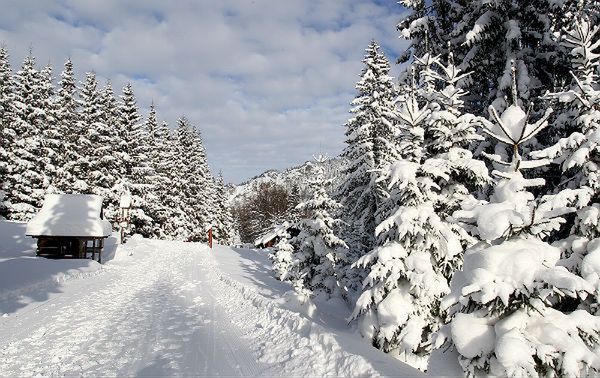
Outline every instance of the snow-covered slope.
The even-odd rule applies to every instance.
[[[274,183],[283,186],[291,192],[293,188],[297,188],[301,198],[305,198],[308,187],[308,182],[314,175],[314,164],[320,164],[313,162],[307,162],[301,165],[289,168],[281,172],[276,170],[269,170],[253,178],[234,187],[231,193],[230,201],[234,204],[242,200],[254,190],[262,183]],[[338,187],[339,181],[342,177],[341,172],[345,162],[342,158],[337,157],[328,160],[324,163],[325,179],[333,178],[333,182],[331,186],[332,190]]]
[[[7,316],[0,317],[0,376],[42,375],[197,376],[417,376],[421,373],[369,346],[347,329],[344,318],[348,311],[342,303],[326,303],[311,317],[304,315],[302,309],[285,299],[289,286],[272,277],[269,259],[260,251],[217,246],[213,251],[203,244],[152,240],[137,238],[118,248],[113,258],[102,266],[102,273],[56,283],[51,292],[42,286],[28,293],[28,300],[18,307],[6,307],[7,300],[0,298],[0,306]],[[84,260],[44,260],[31,256],[31,247],[15,225],[12,236],[5,230],[2,239],[11,241],[10,247],[3,247],[4,262],[22,258],[57,264],[65,268],[70,263],[94,263]],[[24,265],[20,269],[21,275],[36,276],[37,272]]]

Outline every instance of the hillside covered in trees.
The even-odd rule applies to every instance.
[[[147,119],[141,119],[132,86],[127,83],[120,96],[116,97],[110,82],[100,86],[93,71],[88,73],[82,82],[76,81],[71,60],[67,60],[56,84],[52,66],[38,67],[32,54],[24,59],[21,67],[15,72],[11,69],[7,48],[0,47],[0,216],[10,220],[27,221],[41,208],[45,193],[73,193],[98,194],[105,199],[105,216],[116,228],[119,222],[119,200],[123,194],[131,195],[133,199],[132,226],[131,232],[147,237],[187,240],[206,240],[206,227],[213,224],[217,239],[227,244],[233,241],[234,230],[222,178],[213,176],[208,165],[199,129],[182,116],[174,128],[158,121],[156,108],[152,104]]]
[[[450,363],[469,376],[584,376],[600,372],[600,317],[598,311],[600,288],[600,217],[598,168],[600,148],[600,3],[596,1],[444,1],[400,1],[413,12],[398,24],[398,31],[411,45],[399,59],[404,68],[399,78],[390,77],[390,62],[375,40],[365,50],[363,67],[346,127],[346,146],[341,156],[346,161],[334,191],[325,189],[331,184],[318,169],[308,177],[310,195],[298,203],[300,235],[283,237],[272,254],[274,274],[294,287],[297,297],[305,303],[342,299],[353,309],[349,324],[374,346],[422,370],[445,376]]]

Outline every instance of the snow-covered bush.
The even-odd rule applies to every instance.
[[[294,248],[291,242],[291,235],[287,231],[282,235],[280,240],[275,247],[275,252],[269,256],[273,262],[273,268],[276,277],[282,281],[291,281],[297,277],[294,261]]]
[[[441,302],[444,309],[455,305],[459,310],[438,338],[439,343],[446,337],[451,340],[460,356],[459,361],[466,373],[473,375],[482,373],[500,376],[574,376],[587,375],[600,370],[600,357],[597,352],[597,342],[600,335],[600,318],[583,310],[561,311],[559,303],[566,298],[585,298],[594,290],[591,284],[571,273],[565,268],[557,265],[561,255],[560,250],[534,238],[517,237],[496,245],[480,245],[465,253],[464,270],[455,274],[452,285],[452,292]]]

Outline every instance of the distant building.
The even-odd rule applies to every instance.
[[[50,258],[91,258],[100,262],[105,239],[111,235],[111,224],[103,218],[103,201],[102,197],[94,195],[66,194],[47,194],[43,206],[39,213],[27,224],[26,235],[37,239],[37,255]]]
[[[286,234],[286,233],[293,237],[297,236],[299,234],[299,230],[286,221],[283,223],[274,227],[273,230],[260,237],[255,240],[254,244],[256,248],[270,248],[276,245]]]

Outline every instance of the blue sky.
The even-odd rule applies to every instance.
[[[343,146],[343,124],[347,119],[355,83],[359,77],[364,49],[372,38],[380,41],[392,63],[407,45],[398,36],[395,27],[404,10],[393,0],[272,0],[86,1],[64,0],[60,1],[0,0],[0,41],[7,45],[15,71],[31,47],[40,66],[50,62],[57,77],[67,56],[73,60],[79,80],[83,80],[85,71],[94,71],[103,80],[110,79],[117,92],[127,82],[131,80],[143,115],[153,100],[161,119],[172,125],[183,114],[202,130],[211,167],[215,172],[222,171],[227,181],[240,182],[268,169],[281,169],[304,162],[316,153],[339,154]]]

